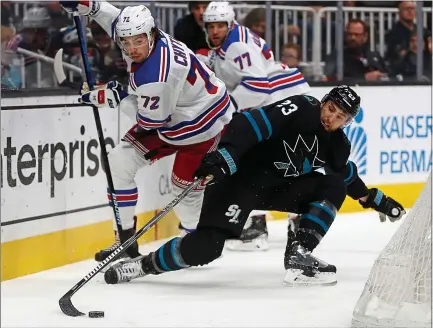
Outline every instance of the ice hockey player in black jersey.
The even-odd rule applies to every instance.
[[[299,228],[296,234],[289,228],[284,260],[285,274],[284,283],[289,285],[304,284],[316,284],[331,285],[336,283],[336,268],[311,254],[330,228],[346,196],[356,199],[365,208],[371,208],[393,221],[400,219],[405,212],[400,204],[377,189],[368,189],[357,173],[357,166],[349,160],[350,144],[342,129],[357,115],[360,107],[360,98],[350,87],[340,86],[332,89],[321,101],[306,95],[293,96],[265,107],[246,111],[234,117],[229,124],[217,150],[206,155],[196,173],[197,178],[214,177],[206,188],[199,224],[195,231],[184,236],[171,239],[155,252],[113,265],[105,274],[105,282],[114,284],[150,274],[157,274],[210,263],[220,256],[226,240],[239,237],[250,212],[255,209],[300,213],[301,217]]]

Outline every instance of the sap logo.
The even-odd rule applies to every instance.
[[[349,160],[354,162],[357,166],[359,175],[365,175],[367,172],[367,135],[362,125],[363,117],[363,108],[361,108],[358,114],[354,119],[352,123],[344,129],[344,131],[351,144],[351,153],[349,157]]]
[[[239,209],[239,206],[235,204],[229,206],[228,211],[224,214],[227,216],[232,218],[228,221],[231,223],[235,223],[235,224],[239,223],[238,217],[241,212],[241,209]]]

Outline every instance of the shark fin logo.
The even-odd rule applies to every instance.
[[[295,144],[292,148],[286,141],[283,140],[283,145],[289,162],[274,162],[275,167],[280,170],[285,170],[284,177],[296,177],[300,175],[308,173],[323,166],[325,162],[321,160],[317,157],[319,149],[317,136],[314,137],[314,141],[311,146],[307,145],[301,135],[299,134]]]

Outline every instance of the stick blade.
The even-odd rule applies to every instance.
[[[76,309],[72,303],[71,298],[70,296],[64,295],[63,297],[59,299],[59,304],[60,308],[64,314],[65,314],[72,317],[82,316],[85,315],[85,314]]]
[[[54,69],[55,75],[60,85],[61,84],[67,79],[67,78],[64,72],[63,65],[63,61],[62,63],[63,57],[63,50],[61,47],[57,52],[54,58]]]

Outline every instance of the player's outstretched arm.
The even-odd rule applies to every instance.
[[[110,37],[114,39],[113,32],[115,28],[112,28],[113,22],[116,20],[120,13],[120,9],[117,8],[104,0],[72,0],[64,1],[66,0],[61,0],[60,3],[64,9],[68,12],[72,12],[77,11],[80,15],[87,16],[91,16],[110,36]]]

